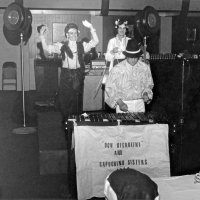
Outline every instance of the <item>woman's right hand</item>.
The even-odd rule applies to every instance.
[[[118,47],[114,47],[116,48],[113,48],[112,52],[114,53],[118,53]]]

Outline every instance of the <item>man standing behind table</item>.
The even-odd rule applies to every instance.
[[[137,41],[134,39],[130,39],[127,44],[127,47],[123,53],[126,57],[126,59],[115,66],[110,72],[106,82],[105,93],[105,102],[112,108],[116,108],[116,112],[145,112],[145,103],[150,103],[153,97],[153,93],[152,90],[154,85],[149,64],[147,64],[140,59],[139,58],[143,53],[139,46]]]
[[[88,52],[99,43],[99,40],[96,31],[93,27],[91,23],[90,24],[87,20],[81,21],[85,27],[89,28],[91,33],[92,39],[88,42],[77,42],[79,34],[79,30],[77,25],[73,23],[69,23],[65,28],[64,32],[65,32],[66,41],[62,42],[55,43],[50,45],[47,44],[45,38],[47,31],[47,27],[43,26],[40,31],[40,38],[42,43],[43,49],[47,51],[50,54],[54,53],[61,54],[62,58],[62,65],[60,79],[59,98],[60,108],[64,121],[67,120],[68,116],[74,114],[79,114],[82,112],[83,94],[83,86],[85,74],[84,54]]]

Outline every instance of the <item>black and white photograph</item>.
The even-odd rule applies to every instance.
[[[0,194],[0,199],[5,200],[200,200],[200,1],[196,0],[59,0],[0,0],[0,7]]]

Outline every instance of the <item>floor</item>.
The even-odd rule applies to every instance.
[[[16,128],[22,127],[23,123],[21,123],[19,119],[22,118],[19,111],[21,107],[16,104],[20,102],[19,101],[18,93],[9,91],[0,92],[0,164],[0,199],[9,199],[46,198],[56,199],[68,198],[67,175],[65,174],[50,174],[40,175],[39,158],[38,133],[30,134],[13,134],[12,131]],[[37,127],[37,113],[33,110],[31,117],[27,117],[29,122],[25,125],[28,127]]]
[[[67,174],[48,174],[40,175],[39,157],[39,143],[38,132],[31,134],[13,134],[12,132],[14,128],[22,127],[22,114],[20,113],[21,107],[21,93],[8,91],[0,91],[0,198],[3,199],[70,199],[68,188]],[[181,160],[181,174],[189,174],[194,173],[200,170],[200,135],[199,128],[200,124],[195,116],[185,120],[184,131],[182,135],[182,148]],[[37,127],[38,123],[37,118],[38,110],[32,106],[35,99],[34,92],[32,96],[27,96],[28,103],[27,107],[28,109],[27,126],[33,127]]]

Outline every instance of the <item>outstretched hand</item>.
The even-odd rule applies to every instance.
[[[92,24],[86,20],[85,20],[81,22],[83,23],[83,25],[88,28],[92,28]]]

